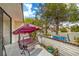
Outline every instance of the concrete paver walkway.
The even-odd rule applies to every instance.
[[[19,48],[18,43],[12,43],[14,44],[7,45],[5,46],[6,50],[7,56],[25,56],[25,55],[21,55],[21,50]],[[34,47],[36,48],[31,52],[31,56],[51,56],[53,55],[48,52],[42,47],[38,44]],[[28,53],[26,52],[26,56],[28,56]]]

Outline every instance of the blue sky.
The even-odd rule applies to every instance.
[[[30,3],[26,4],[28,3],[24,4],[23,5],[24,17],[30,18],[28,17],[32,18],[35,17],[35,14],[38,9],[39,4],[37,3],[31,3],[33,4]]]

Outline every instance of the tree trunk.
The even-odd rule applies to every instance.
[[[59,19],[56,19],[56,35],[58,35],[59,27]]]
[[[47,27],[46,29],[46,33],[45,33],[47,36]]]
[[[45,35],[47,35],[47,30],[48,24],[46,19],[45,28]]]

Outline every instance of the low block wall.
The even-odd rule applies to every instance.
[[[53,46],[54,47],[58,48],[59,52],[59,55],[62,56],[79,56],[79,47],[77,46],[76,46],[69,44],[58,41],[54,40],[44,37],[39,36],[38,38],[40,42],[48,46],[49,45]]]

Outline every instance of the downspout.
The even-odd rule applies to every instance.
[[[23,7],[23,3],[21,3],[21,5],[22,15],[23,19],[22,17],[23,20],[24,25],[25,24],[24,19]]]

